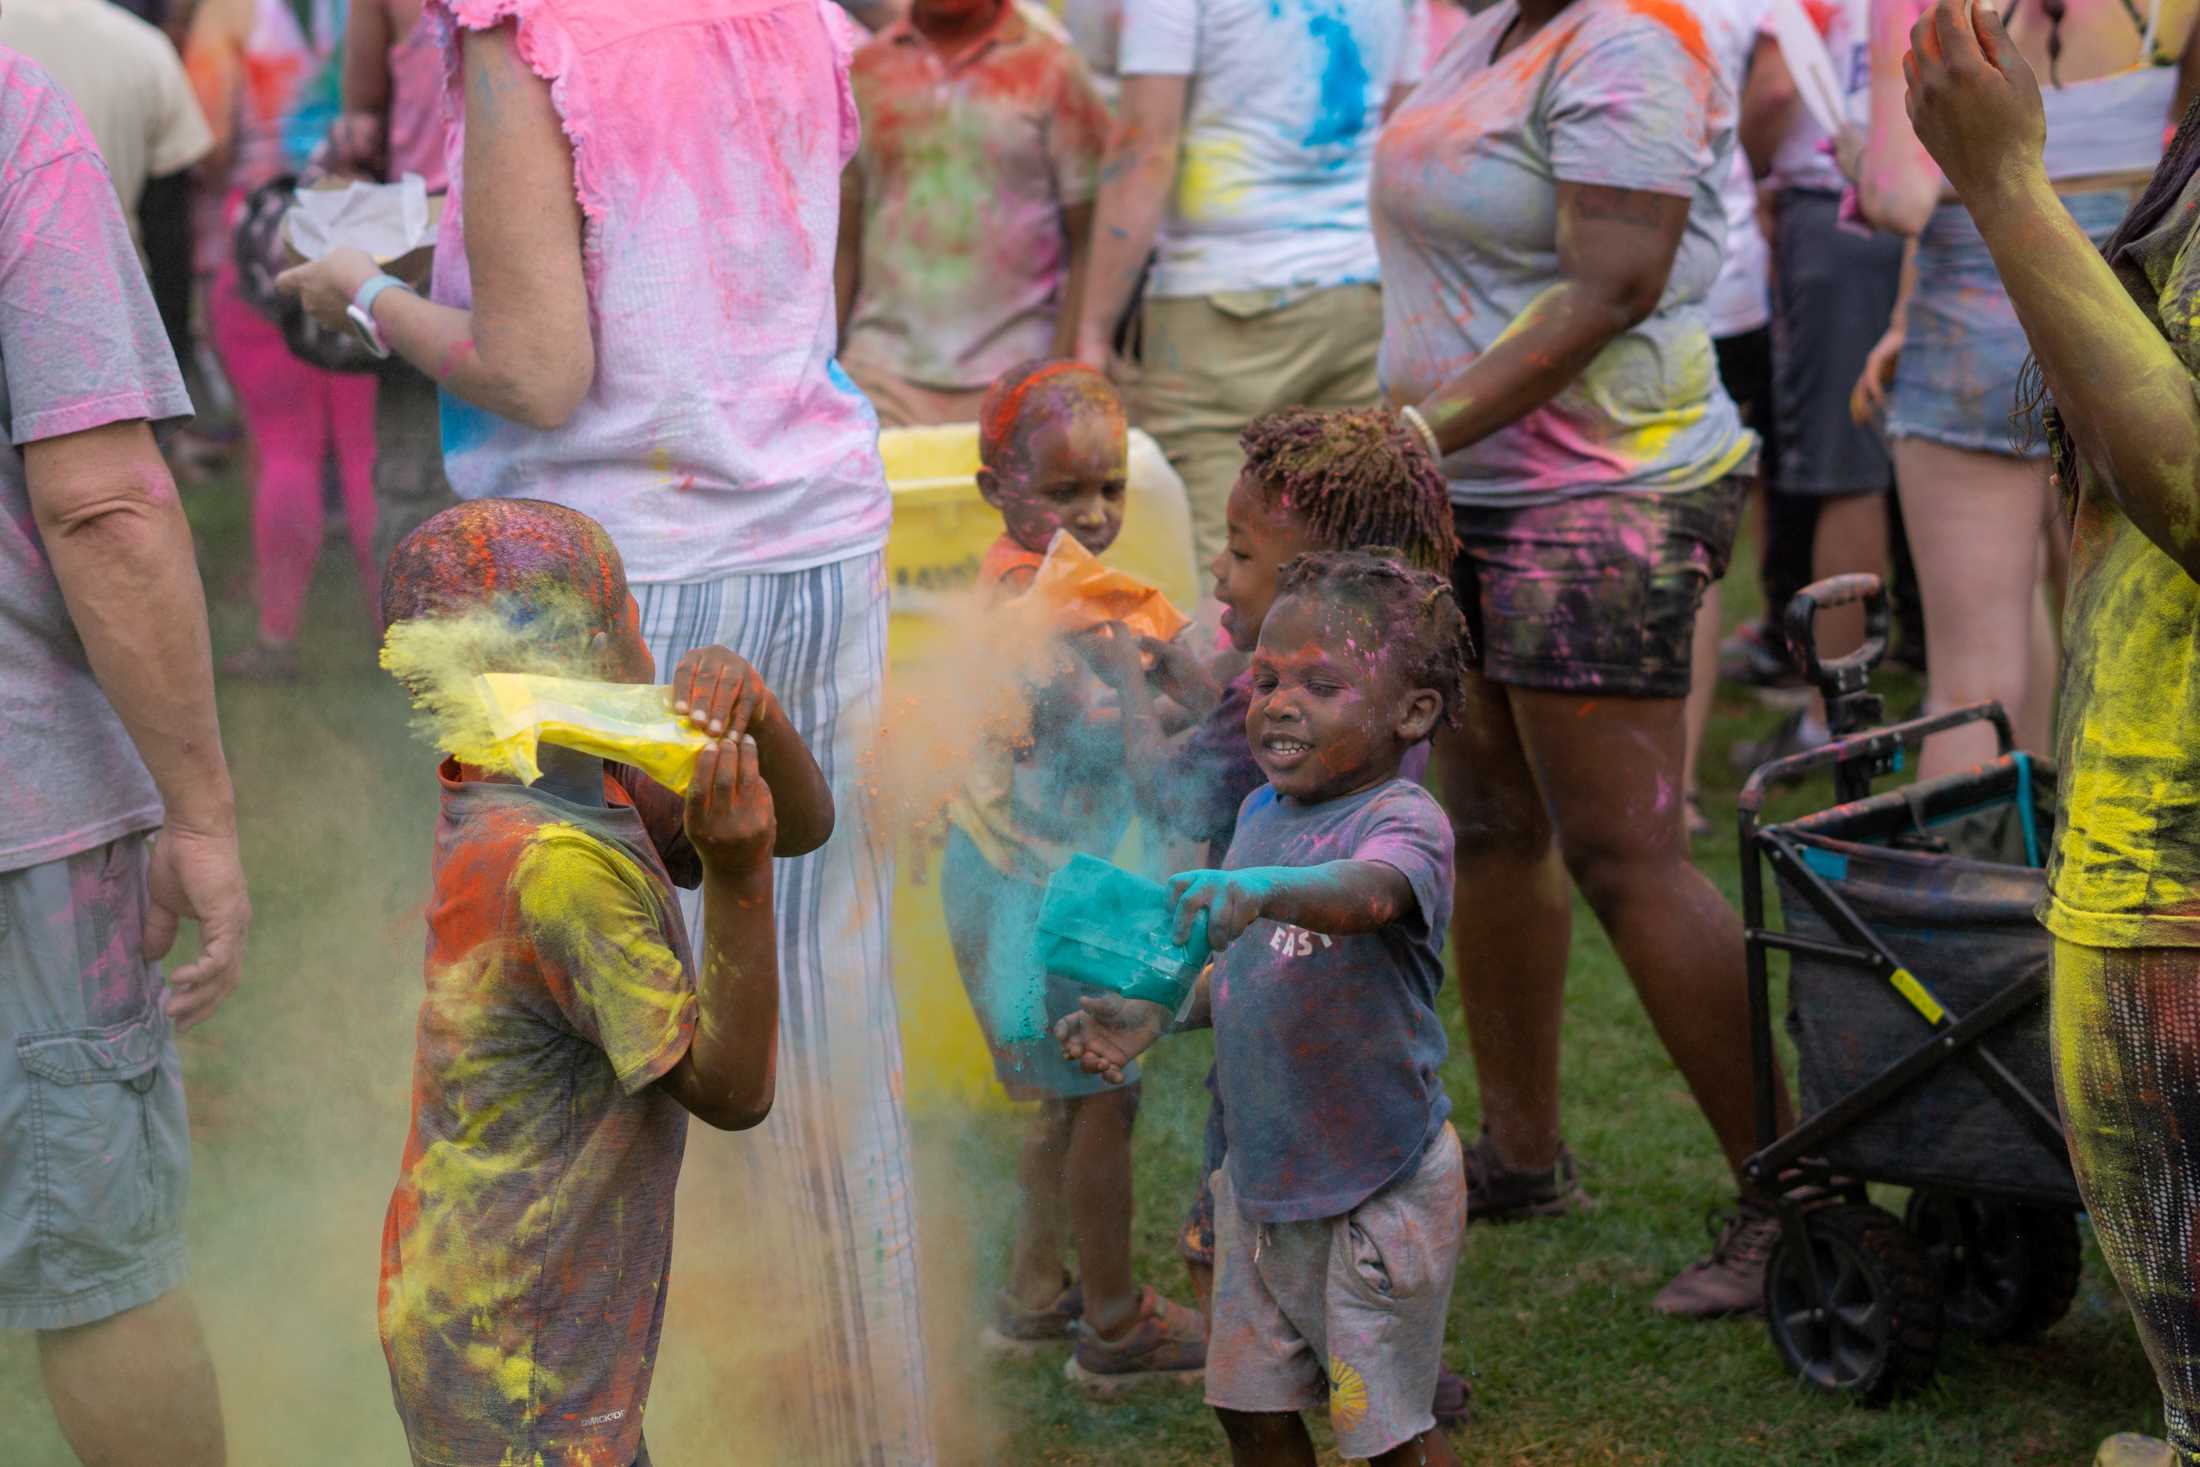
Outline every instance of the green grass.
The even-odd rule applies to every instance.
[[[295,689],[221,689],[258,917],[247,983],[218,1020],[183,1041],[196,1130],[192,1226],[196,1289],[218,1360],[235,1462],[252,1466],[390,1464],[404,1457],[373,1328],[373,1297],[382,1214],[402,1144],[433,799],[432,757],[405,736],[402,702],[373,664],[362,600],[344,557],[327,556],[304,643],[316,677]],[[1649,1296],[1705,1247],[1704,1216],[1730,1193],[1712,1144],[1593,920],[1581,912],[1568,984],[1565,1129],[1602,1206],[1586,1219],[1470,1232],[1454,1298],[1448,1358],[1474,1380],[1477,1423],[1456,1440],[1469,1463],[2082,1464],[2105,1433],[2159,1425],[2151,1375],[2095,1251],[2073,1314],[2033,1345],[1995,1349],[1952,1338],[1933,1389],[1888,1411],[1869,1411],[1807,1393],[1783,1375],[1761,1323],[1683,1324],[1655,1318]],[[1057,1359],[1009,1367],[979,1362],[966,1343],[1005,1249],[1015,1117],[997,1110],[918,1115],[937,1393],[948,1462],[1093,1464],[1217,1462],[1223,1445],[1209,1414],[1188,1394],[1102,1409],[1063,1389]],[[1206,1043],[1192,1035],[1152,1057],[1138,1141],[1137,1253],[1145,1276],[1183,1297],[1172,1237],[1197,1167]],[[680,1361],[698,1319],[682,1315],[679,1274],[652,1420],[653,1453],[669,1466],[744,1462],[742,1423],[714,1420],[708,1390]],[[192,498],[222,648],[249,637],[246,536],[237,492],[220,486]],[[0,1461],[11,1467],[63,1467],[71,1461],[41,1401],[31,1340],[0,1335]],[[1727,745],[1772,721],[1753,700],[1723,699],[1705,759],[1706,797],[1718,827],[1702,862],[1731,896],[1738,891]],[[1455,1009],[1449,1081],[1462,1131],[1471,1134],[1476,1097]],[[1891,707],[1914,704],[1916,688],[1888,678]],[[769,1332],[736,1314],[714,1327]],[[1826,797],[1809,789],[1788,798],[1797,809]],[[1737,615],[1753,593],[1730,580]],[[682,1214],[683,1237],[713,1221]],[[695,1147],[741,1144],[698,1132]]]

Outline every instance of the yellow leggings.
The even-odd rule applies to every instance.
[[[2107,1262],[2130,1305],[2137,1331],[2158,1376],[2170,1438],[2184,1464],[2200,1463],[2200,1276],[2200,1110],[2200,948],[2098,949],[2056,939],[2052,962],[2052,1044],[2057,1093],[2076,1176]]]

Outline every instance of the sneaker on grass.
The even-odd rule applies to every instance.
[[[1486,1127],[1463,1153],[1467,1180],[1467,1218],[1470,1223],[1485,1222],[1502,1223],[1563,1216],[1591,1211],[1596,1203],[1579,1183],[1574,1157],[1563,1144],[1552,1167],[1534,1170],[1508,1168],[1499,1158]]]
[[[1765,1273],[1770,1254],[1782,1228],[1777,1212],[1766,1204],[1746,1199],[1714,1231],[1714,1248],[1709,1255],[1686,1268],[1656,1296],[1653,1306],[1658,1313],[1669,1317],[1708,1319],[1761,1312]]]
[[[1128,1330],[1114,1339],[1105,1339],[1087,1324],[1077,1331],[1075,1347],[1064,1371],[1068,1379],[1088,1395],[1104,1399],[1155,1384],[1198,1385],[1203,1379],[1206,1346],[1204,1323],[1199,1313],[1158,1295],[1151,1287],[1142,1288],[1138,1315]]]

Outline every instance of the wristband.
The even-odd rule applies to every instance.
[[[372,315],[373,305],[381,293],[393,287],[418,295],[411,286],[384,271],[372,277],[361,286],[345,312],[371,353],[380,360],[388,358],[391,350],[384,341]]]
[[[1414,432],[1428,452],[1433,461],[1440,463],[1443,457],[1434,430],[1416,406],[1408,405],[1400,408],[1400,416]]]

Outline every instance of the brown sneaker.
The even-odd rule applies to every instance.
[[[1766,1264],[1782,1229],[1779,1216],[1770,1206],[1745,1198],[1716,1231],[1712,1254],[1687,1267],[1656,1296],[1652,1307],[1667,1317],[1706,1319],[1761,1312]]]
[[[1467,1221],[1502,1223],[1583,1213],[1593,1210],[1596,1203],[1580,1185],[1573,1155],[1562,1144],[1553,1167],[1539,1170],[1508,1169],[1499,1159],[1486,1127],[1463,1153],[1467,1182]]]
[[[1448,1366],[1440,1364],[1437,1382],[1431,1408],[1437,1427],[1447,1431],[1462,1429],[1471,1423],[1471,1383],[1451,1370]]]
[[[1052,1303],[1037,1311],[1028,1310],[1005,1288],[997,1292],[993,1321],[980,1330],[980,1346],[993,1355],[1026,1357],[1074,1339],[1083,1310],[1081,1285],[1065,1278],[1063,1289]]]
[[[1104,1400],[1153,1384],[1197,1385],[1203,1380],[1206,1346],[1201,1315],[1161,1296],[1149,1287],[1142,1289],[1139,1313],[1129,1330],[1114,1340],[1101,1338],[1090,1326],[1078,1329],[1075,1348],[1065,1368],[1065,1377],[1087,1394]]]
[[[2094,1467],[2177,1467],[2177,1454],[2168,1443],[2157,1438],[2134,1433],[2120,1433],[2102,1441],[2094,1461]]]

